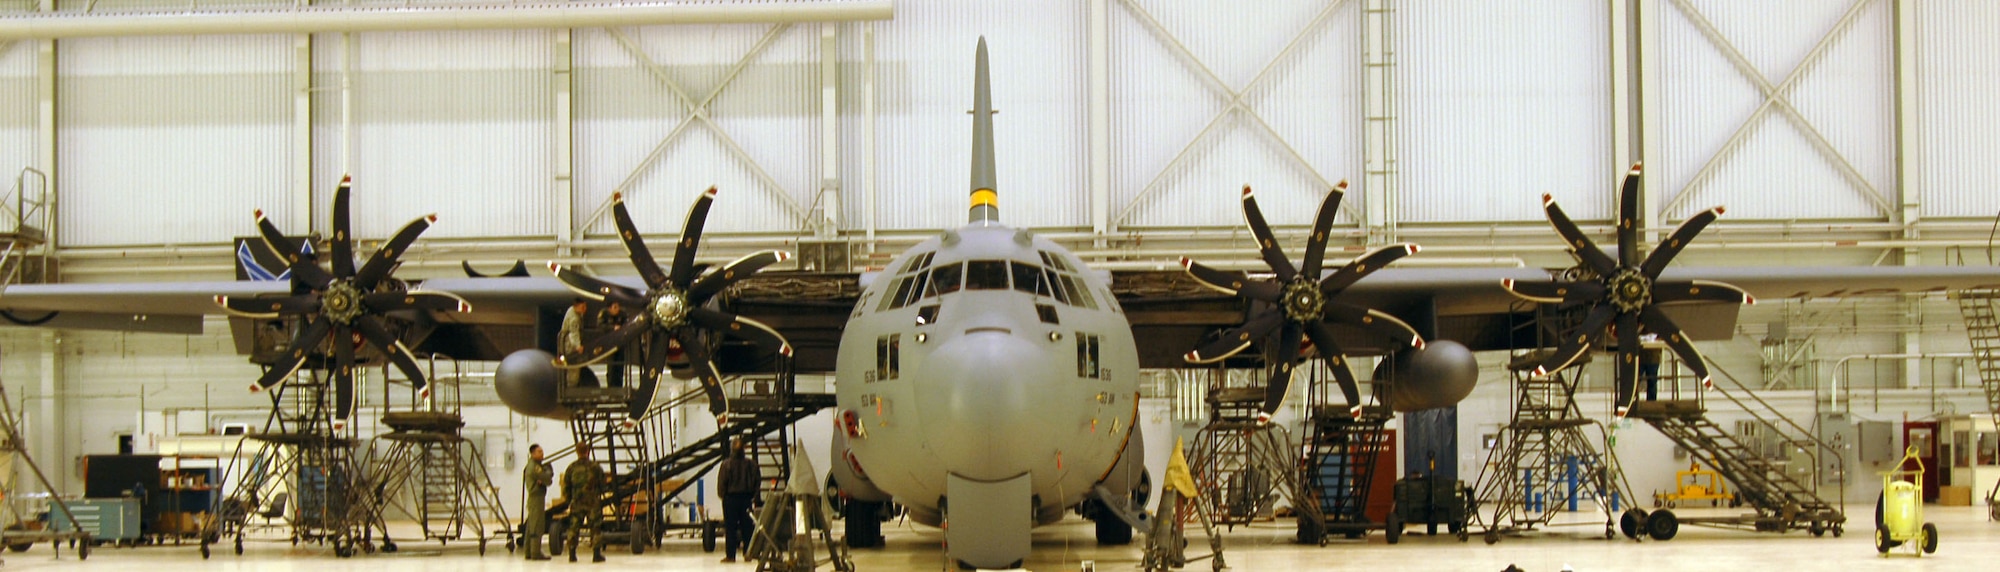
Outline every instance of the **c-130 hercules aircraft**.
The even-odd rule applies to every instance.
[[[860,276],[861,292],[804,300],[783,294],[725,293],[760,281],[757,270],[788,259],[780,251],[755,254],[703,273],[694,260],[712,190],[697,201],[668,269],[655,262],[621,201],[614,205],[622,242],[641,276],[598,279],[557,267],[555,278],[518,276],[384,280],[365,296],[391,291],[436,292],[461,310],[407,312],[395,346],[403,352],[487,361],[549,345],[562,312],[576,296],[622,301],[637,310],[622,332],[594,340],[578,359],[585,362],[617,346],[645,348],[635,416],[649,406],[660,373],[703,380],[714,411],[728,408],[716,382],[721,375],[757,370],[765,360],[722,343],[723,333],[758,343],[752,353],[796,353],[796,372],[835,372],[838,392],[832,475],[848,497],[849,544],[879,544],[878,520],[858,517],[893,499],[920,523],[945,527],[951,557],[972,568],[1017,566],[1030,552],[1030,529],[1089,502],[1121,508],[1093,510],[1101,543],[1128,541],[1131,501],[1143,481],[1143,435],[1136,429],[1139,368],[1178,368],[1244,354],[1272,368],[1263,411],[1276,411],[1306,340],[1339,378],[1348,373],[1343,355],[1390,355],[1397,371],[1430,373],[1374,379],[1376,395],[1399,412],[1452,405],[1470,391],[1477,370],[1471,352],[1533,347],[1506,325],[1533,319],[1520,300],[1594,307],[1589,324],[1620,323],[1617,346],[1627,346],[1637,327],[1678,327],[1686,341],[1730,339],[1740,298],[1767,299],[1926,292],[2000,285],[2000,270],[1974,267],[1782,267],[1666,268],[1666,261],[1721,210],[1703,211],[1661,248],[1670,252],[1640,261],[1636,239],[1636,168],[1623,189],[1618,258],[1608,258],[1547,200],[1552,222],[1585,270],[1426,268],[1380,268],[1416,248],[1398,244],[1370,252],[1337,269],[1319,269],[1340,191],[1325,196],[1301,268],[1285,257],[1247,190],[1243,197],[1247,222],[1273,275],[1267,280],[1184,261],[1185,270],[1097,273],[1059,244],[1000,223],[984,39],[978,49],[970,220],[897,256],[880,276]],[[277,301],[301,295],[281,281],[13,285],[0,292],[0,315],[22,326],[199,334],[203,315],[227,313],[210,299]],[[499,372],[496,390],[521,414],[561,418],[567,413],[546,399],[561,380],[544,353],[535,371]],[[1599,345],[1603,330],[1568,339],[1546,367],[1557,369]],[[1747,295],[1701,298],[1672,288],[1716,283]],[[339,357],[332,344],[307,348],[315,364]],[[1339,379],[1350,406],[1361,400],[1351,379]],[[851,272],[782,275],[826,277],[856,282]],[[413,235],[392,242],[391,255],[409,251]]]

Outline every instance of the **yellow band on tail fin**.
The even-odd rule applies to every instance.
[[[997,193],[989,189],[980,189],[973,192],[971,196],[971,207],[986,206],[993,206],[997,208]]]

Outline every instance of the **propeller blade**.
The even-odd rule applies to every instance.
[[[1622,182],[1620,194],[1620,209],[1618,223],[1615,230],[1619,252],[1620,265],[1628,268],[1638,265],[1638,222],[1640,214],[1639,201],[1639,192],[1641,169],[1640,163],[1634,163]]]
[[[1689,302],[1701,302],[1755,304],[1755,299],[1746,291],[1733,285],[1716,281],[1694,280],[1693,281],[1655,282],[1652,288],[1653,304],[1663,304]]]
[[[331,253],[333,273],[339,277],[352,277],[356,275],[350,219],[349,197],[351,189],[351,176],[344,176],[335,191],[333,200]]]
[[[717,192],[714,187],[710,187],[697,200],[691,208],[683,228],[682,236],[676,246],[675,254],[669,279],[676,287],[686,288],[695,276],[693,269],[696,254],[708,213]]]
[[[1275,274],[1279,282],[1288,282],[1296,276],[1297,272],[1275,240],[1275,238],[1255,200],[1253,190],[1247,184],[1242,191],[1242,206],[1246,222],[1258,243],[1258,248],[1263,259]]]
[[[1347,365],[1344,351],[1324,323],[1312,322],[1306,324],[1306,333],[1315,345],[1322,358],[1326,360],[1330,370],[1335,375],[1336,381],[1350,407],[1358,407],[1362,405],[1357,383]]]
[[[1570,283],[1542,282],[1523,282],[1512,279],[1503,279],[1501,284],[1503,288],[1516,297],[1533,302],[1550,304],[1562,302],[1569,291]]]
[[[429,397],[428,381],[423,371],[408,348],[373,316],[364,315],[351,323],[366,339],[386,356],[396,368],[403,372],[421,397]]]
[[[627,346],[634,337],[651,330],[649,317],[643,312],[634,312],[633,316],[610,332],[592,339],[575,355],[558,355],[557,362],[559,366],[587,366],[599,364],[612,356],[615,350]]]
[[[471,278],[508,277],[529,277],[530,275],[524,261],[518,260],[508,270],[496,275],[490,275],[482,273],[473,268],[469,261],[461,261],[461,267],[466,275]]]
[[[376,252],[370,258],[354,277],[355,285],[364,290],[370,290],[396,266],[397,260],[436,219],[436,214],[431,214],[416,219],[407,224]]]
[[[1712,383],[1709,370],[1706,366],[1704,358],[1672,320],[1654,306],[1643,307],[1638,317],[1648,330],[1669,346],[1681,359],[1684,365],[1697,375],[1705,386]]]
[[[258,297],[246,298],[234,298],[227,296],[216,296],[213,301],[228,314],[234,316],[261,319],[272,319],[287,315],[298,315],[317,311],[320,307],[317,294],[309,294],[293,296],[262,298]]]
[[[335,326],[332,333],[335,364],[332,381],[335,392],[335,405],[333,423],[336,429],[343,428],[352,416],[355,406],[355,392],[353,370],[355,360],[353,338],[346,327]]]
[[[313,254],[303,251],[300,245],[288,238],[259,210],[255,213],[260,236],[267,247],[279,258],[286,261],[295,284],[303,284],[312,289],[323,289],[332,281],[332,276],[317,266],[316,258]]]
[[[793,349],[785,338],[773,328],[755,320],[701,307],[694,307],[689,310],[689,318],[696,324],[713,331],[752,341],[760,346],[767,347],[775,346],[782,355],[791,356]]]
[[[1671,261],[1676,256],[1708,225],[1717,219],[1725,210],[1719,206],[1701,212],[1689,218],[1665,241],[1651,252],[1641,267],[1642,274],[1647,277],[1656,279]]]
[[[327,336],[331,328],[331,321],[324,319],[310,321],[294,339],[279,362],[273,364],[252,386],[251,391],[255,392],[269,389],[294,373],[303,363],[308,353],[314,350]]]
[[[563,285],[580,296],[597,301],[611,301],[636,308],[645,306],[648,300],[644,294],[633,289],[589,276],[569,267],[566,267],[552,261],[548,263],[548,268]]]
[[[1282,287],[1272,281],[1252,281],[1242,273],[1217,270],[1183,256],[1182,265],[1189,275],[1208,288],[1248,299],[1276,303],[1282,295]]]
[[[649,288],[657,290],[663,288],[668,282],[666,274],[654,259],[623,202],[621,194],[614,194],[613,212],[614,220],[619,231],[619,238],[635,268]]]
[[[1274,414],[1281,405],[1288,392],[1290,378],[1297,359],[1302,338],[1302,331],[1298,324],[1288,321],[1282,327],[1275,350],[1276,355],[1272,365],[1272,373],[1267,383],[1265,400],[1261,410],[1267,414]]]
[[[1321,281],[1320,286],[1322,292],[1329,296],[1334,295],[1394,261],[1420,251],[1420,247],[1412,242],[1381,247],[1367,253],[1342,267],[1332,275]]]
[[[1636,387],[1637,373],[1642,350],[1640,338],[1638,314],[1631,312],[1620,312],[1615,320],[1617,341],[1615,368],[1616,368],[1615,380],[1619,387]],[[1617,404],[1622,407],[1627,404]]]
[[[1583,355],[1591,349],[1592,344],[1604,334],[1606,327],[1617,314],[1616,308],[1608,304],[1602,304],[1592,309],[1572,335],[1562,340],[1555,353],[1551,355],[1533,372],[1533,376],[1538,377],[1567,368]]]
[[[1324,316],[1327,321],[1351,325],[1413,348],[1423,349],[1425,343],[1420,334],[1409,324],[1390,314],[1376,310],[1336,301],[1327,301]]]
[[[1583,262],[1600,275],[1609,276],[1616,273],[1618,266],[1617,262],[1607,255],[1590,240],[1566,215],[1557,204],[1551,195],[1544,194],[1544,209],[1551,224],[1568,246]]]
[[[637,385],[631,399],[628,403],[628,422],[635,422],[642,418],[649,409],[657,392],[659,382],[667,360],[669,336],[657,335],[651,337]]]
[[[1316,214],[1307,245],[1301,270],[1308,277],[1316,278],[1320,275],[1327,242],[1341,202],[1348,184],[1347,180],[1341,180],[1325,197]]]
[[[413,290],[404,292],[380,292],[363,296],[363,303],[369,309],[379,313],[400,310],[415,309],[444,312],[471,312],[471,305],[462,298],[447,292],[431,290]]]
[[[689,329],[681,329],[674,332],[674,339],[679,342],[691,366],[695,371],[710,401],[709,408],[712,414],[721,415],[727,412],[727,399],[722,389],[720,376],[713,364],[708,350]]]
[[[740,280],[750,277],[760,270],[772,264],[789,260],[791,255],[786,251],[769,250],[750,254],[729,263],[720,269],[700,278],[689,289],[689,300],[692,305],[699,306]]]
[[[1183,357],[1189,363],[1213,363],[1235,355],[1250,347],[1254,342],[1267,336],[1285,321],[1284,313],[1274,308],[1267,310],[1240,326],[1224,331],[1219,338],[1190,352]]]

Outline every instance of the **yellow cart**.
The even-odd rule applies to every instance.
[[[1711,502],[1711,506],[1719,506],[1724,503],[1736,506],[1735,496],[1728,491],[1728,486],[1716,471],[1703,470],[1697,462],[1691,462],[1688,471],[1677,471],[1676,490],[1664,495],[1654,492],[1655,507],[1675,508],[1684,502],[1706,500]]]
[[[1910,446],[1896,470],[1883,473],[1884,490],[1877,499],[1875,545],[1879,553],[1886,556],[1892,548],[1908,544],[1916,556],[1935,552],[1939,534],[1934,524],[1923,521],[1922,486],[1924,469],[1915,446]],[[1902,469],[1909,465],[1914,465],[1915,469]]]

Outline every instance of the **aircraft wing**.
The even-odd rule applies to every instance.
[[[67,329],[189,334],[200,334],[204,315],[225,313],[213,302],[216,296],[248,297],[287,294],[287,282],[228,281],[224,282],[176,282],[29,284],[11,285],[0,291],[0,316],[13,325]]]
[[[1533,347],[1534,306],[1502,289],[1501,280],[1548,281],[1552,271],[1532,268],[1388,268],[1369,275],[1342,294],[1340,300],[1386,311],[1413,325],[1428,339],[1451,339],[1478,351]],[[2000,286],[2000,267],[1923,266],[1919,267],[1781,267],[1673,267],[1662,273],[1661,281],[1705,280],[1733,285],[1764,301],[1793,298],[1820,298],[1936,292]],[[1127,312],[1140,346],[1142,367],[1185,367],[1181,355],[1199,345],[1206,334],[1241,324],[1248,307],[1238,298],[1202,286],[1181,270],[1114,272],[1114,288]],[[1727,339],[1733,335],[1740,304],[1681,304],[1662,307],[1695,340]],[[1358,355],[1383,353],[1389,345],[1356,332],[1339,330],[1343,347]]]

